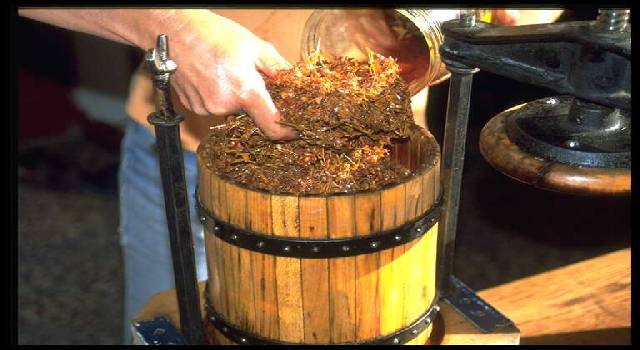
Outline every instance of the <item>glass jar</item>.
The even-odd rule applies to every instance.
[[[400,74],[407,83],[412,96],[427,86],[434,85],[447,79],[450,75],[441,59],[439,50],[443,40],[441,24],[446,21],[458,18],[462,10],[446,9],[324,9],[314,11],[305,24],[302,46],[303,59],[318,51],[336,56],[349,56],[361,61],[367,61],[367,48],[382,55],[396,58],[400,68]],[[476,10],[477,19],[485,19],[484,13]]]

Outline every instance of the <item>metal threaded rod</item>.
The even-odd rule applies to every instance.
[[[599,12],[598,16],[596,20],[596,28],[601,31],[607,32],[611,32],[622,31],[626,28],[629,22],[630,16],[630,9],[599,9],[598,12]]]

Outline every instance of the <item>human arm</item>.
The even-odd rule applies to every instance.
[[[270,76],[277,70],[289,66],[285,59],[280,56],[274,47],[235,22],[206,10],[124,9],[19,9],[19,15],[68,29],[87,33],[134,46],[144,50],[154,47],[157,35],[163,33],[169,37],[171,56],[178,66],[178,70],[172,78],[174,91],[184,106],[197,114],[225,115],[243,110],[253,117],[256,123],[267,136],[276,139],[289,138],[295,135],[292,130],[276,123],[281,117],[266,89],[260,73]]]

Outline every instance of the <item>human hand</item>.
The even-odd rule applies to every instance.
[[[257,125],[267,137],[274,139],[289,139],[295,137],[295,130],[276,123],[282,118],[265,87],[265,83],[260,73],[273,77],[277,70],[289,68],[289,63],[281,57],[274,47],[235,22],[206,10],[174,10],[165,17],[165,21],[174,23],[166,28],[173,28],[173,33],[167,33],[170,40],[170,55],[179,67],[172,79],[172,87],[184,107],[199,115],[228,115],[242,110],[252,117]]]
[[[551,23],[557,20],[564,10],[527,10],[505,9],[494,9],[492,12],[493,22],[502,25],[525,25],[534,24]]]

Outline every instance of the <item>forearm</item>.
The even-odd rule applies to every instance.
[[[190,21],[199,20],[206,16],[208,20],[216,19],[217,15],[205,10],[134,9],[20,9],[18,15],[67,29],[86,33],[145,49],[154,47],[157,35],[164,33],[171,37],[175,34],[180,32],[181,28]]]

